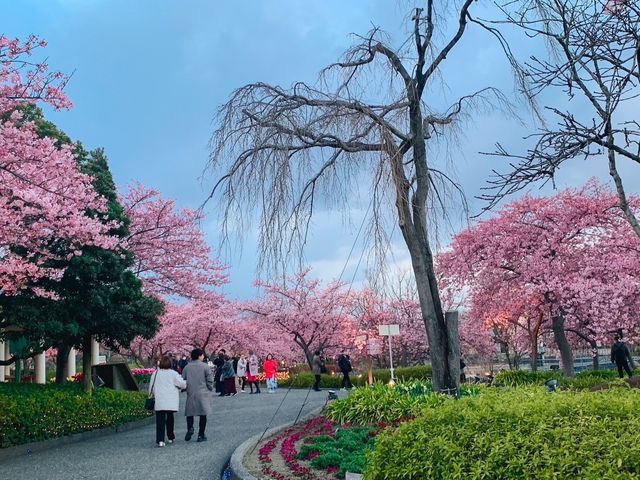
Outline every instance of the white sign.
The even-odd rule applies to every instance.
[[[397,324],[393,324],[389,325],[379,325],[379,335],[384,336],[396,336],[400,334],[399,325]]]

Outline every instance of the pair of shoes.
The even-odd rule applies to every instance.
[[[317,392],[318,392],[322,390],[318,388],[319,389],[314,388],[313,390]]]
[[[194,433],[194,429],[193,428],[189,428],[185,436],[185,441],[189,442]]]
[[[240,393],[245,393],[245,391],[243,388],[241,391],[240,389]]]
[[[167,442],[167,444],[172,444],[174,443],[174,439],[168,439]]]
[[[157,445],[159,447],[165,447],[165,442],[158,442]]]
[[[197,441],[198,442],[202,442],[207,441],[207,437],[205,436],[198,436]]]
[[[233,392],[235,393],[230,394],[230,396],[233,396],[237,395],[237,392]]]
[[[255,392],[252,391],[248,393],[251,394],[257,393],[259,392]]]

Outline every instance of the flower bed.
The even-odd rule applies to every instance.
[[[286,429],[263,442],[256,451],[245,459],[245,465],[257,475],[276,480],[299,478],[307,480],[325,480],[332,477],[343,478],[346,470],[358,472],[364,464],[364,453],[372,448],[374,434],[369,433],[379,430],[373,427],[365,431],[357,427],[352,434],[350,426],[338,427],[325,417],[320,416]],[[367,442],[362,441],[363,435],[367,437]]]

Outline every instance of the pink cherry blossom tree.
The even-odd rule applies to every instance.
[[[261,330],[268,332],[278,332],[280,336],[284,336],[299,348],[307,362],[311,367],[314,350],[320,350],[329,355],[335,354],[343,345],[348,345],[354,331],[348,309],[348,297],[344,289],[344,285],[335,281],[323,286],[319,280],[310,278],[310,269],[305,269],[292,276],[287,276],[283,279],[272,281],[256,280],[255,285],[263,290],[262,296],[256,301],[248,302],[241,307],[246,313],[252,315],[255,322],[261,324]]]
[[[142,279],[146,291],[160,297],[169,298],[179,297],[197,302],[208,297],[215,303],[218,299],[214,289],[228,282],[227,267],[212,257],[212,252],[206,241],[204,232],[200,226],[203,216],[202,212],[186,208],[178,209],[173,200],[163,198],[159,192],[138,184],[130,186],[122,196],[122,201],[125,211],[131,222],[129,228],[130,232],[126,247],[135,254],[135,273]]]
[[[551,197],[538,198],[527,196],[506,206],[493,218],[481,222],[456,236],[449,251],[439,257],[439,266],[444,286],[466,295],[472,315],[480,316],[489,328],[506,322],[520,327],[528,334],[533,368],[540,336],[551,333],[561,355],[564,371],[573,375],[572,345],[583,343],[595,345],[609,342],[613,332],[623,331],[632,338],[637,338],[638,332],[634,318],[640,296],[640,280],[637,267],[640,257],[640,241],[617,206],[617,196],[592,180],[580,190],[567,189]],[[636,209],[640,206],[638,199],[630,196],[630,205]]]
[[[65,248],[79,255],[81,245],[94,245],[106,248],[116,248],[117,240],[107,234],[112,225],[103,223],[98,216],[106,211],[106,202],[95,193],[89,176],[79,172],[72,146],[57,146],[52,138],[40,138],[33,123],[24,121],[19,106],[25,103],[45,102],[56,108],[69,108],[71,104],[62,90],[68,79],[62,73],[49,72],[47,64],[33,62],[30,58],[34,50],[46,46],[44,42],[33,36],[23,43],[0,35],[0,133],[0,291],[5,295],[13,295],[44,278],[58,279],[64,272],[49,262],[58,258],[54,252],[57,244],[64,244]],[[42,289],[33,287],[33,291],[40,295],[51,295]],[[96,215],[88,215],[87,211],[93,211]]]

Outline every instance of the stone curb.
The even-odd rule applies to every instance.
[[[258,434],[248,439],[235,449],[232,455],[230,462],[231,476],[232,480],[260,480],[249,472],[242,462],[247,452],[257,444],[261,437],[268,438],[293,425],[293,421],[283,424],[267,430],[265,434]],[[308,419],[319,415],[325,407],[323,406],[315,409],[299,419],[299,423]]]
[[[100,429],[77,433],[61,437],[4,448],[0,449],[0,462],[18,457],[24,455],[31,455],[42,451],[61,446],[82,441],[131,430],[152,424],[155,420],[154,416],[138,420],[132,421],[121,425],[102,428]]]

